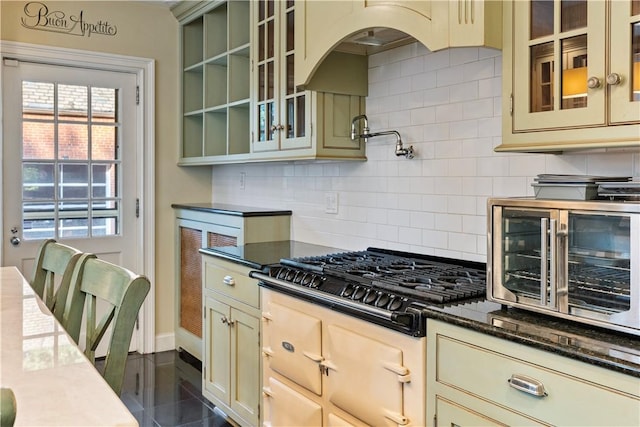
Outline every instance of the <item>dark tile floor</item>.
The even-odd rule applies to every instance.
[[[189,427],[201,426],[220,427],[231,427],[220,411],[201,394],[201,381],[200,362],[187,353],[175,351],[157,353],[142,355],[138,353],[131,353],[128,358],[121,398],[142,427],[174,426]]]

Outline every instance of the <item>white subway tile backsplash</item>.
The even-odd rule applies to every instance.
[[[426,72],[448,68],[450,65],[450,49],[446,49],[435,52],[428,52],[424,57],[424,71]]]
[[[463,105],[463,119],[472,119],[494,117],[493,106],[493,98],[483,98],[475,101],[465,102]]]
[[[470,47],[462,47],[460,48],[454,48],[450,49],[450,65],[453,66],[461,64],[472,63],[478,62],[479,52],[478,48]]]
[[[460,65],[438,70],[437,75],[437,86],[440,87],[449,86],[453,85],[458,84],[464,81],[464,77],[463,73],[464,67]]]
[[[394,136],[371,138],[367,144],[367,162],[292,162],[215,166],[212,170],[213,201],[293,210],[291,237],[297,240],[357,251],[372,246],[484,262],[486,258],[487,198],[533,195],[532,180],[539,173],[640,176],[640,149],[610,151],[604,150],[559,154],[519,154],[497,153],[493,149],[501,143],[502,121],[502,56],[499,50],[488,48],[457,48],[432,52],[417,43],[369,56],[369,93],[366,110],[371,131],[398,130],[405,145],[414,145],[416,158],[409,160],[394,155],[395,141]],[[338,214],[325,214],[324,195],[328,190],[339,194]],[[246,173],[245,190],[239,190],[239,172]]]

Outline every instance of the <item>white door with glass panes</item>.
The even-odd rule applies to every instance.
[[[142,262],[139,258],[141,219],[137,218],[139,186],[137,161],[136,98],[137,78],[135,74],[40,64],[4,59],[2,72],[3,82],[3,229],[2,264],[17,266],[27,278],[31,277],[34,258],[42,241],[51,238],[137,272],[141,272]],[[131,348],[137,348],[136,336],[134,332]]]

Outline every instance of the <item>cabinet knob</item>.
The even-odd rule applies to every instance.
[[[622,80],[621,76],[617,73],[612,73],[608,75],[606,79],[608,85],[618,85]]]
[[[588,88],[593,89],[599,88],[601,86],[601,82],[599,78],[594,76],[592,76],[587,80],[587,84]]]
[[[235,285],[235,281],[233,277],[229,275],[228,275],[223,278],[223,283],[226,285],[230,286],[234,286]]]
[[[221,319],[221,323],[224,324],[229,325],[227,326],[233,327],[235,323],[235,321],[227,319],[224,315]]]

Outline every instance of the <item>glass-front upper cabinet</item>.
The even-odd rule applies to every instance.
[[[256,100],[253,121],[253,152],[281,150],[292,148],[301,148],[310,145],[310,127],[307,115],[310,109],[310,97],[308,92],[296,88],[294,84],[294,74],[295,42],[294,35],[295,1],[260,0],[254,3],[256,22],[255,21],[254,77]]]
[[[505,106],[504,147],[498,147],[498,151],[504,151],[509,143],[529,144],[529,148],[551,144],[547,148],[598,147],[598,140],[621,146],[637,144],[637,131],[640,120],[640,0],[530,0],[526,1],[514,0],[505,7]],[[619,127],[613,132],[611,125],[631,124],[635,127]],[[580,133],[586,126],[593,130]],[[534,137],[525,136],[533,132],[538,134]]]

